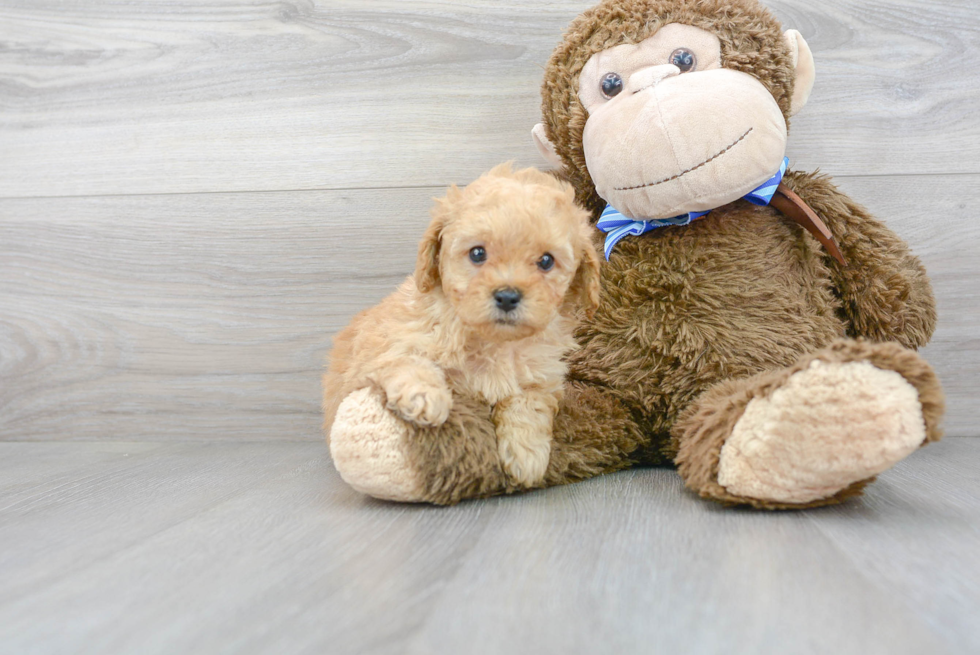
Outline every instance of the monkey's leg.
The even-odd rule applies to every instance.
[[[341,403],[331,430],[330,448],[335,466],[344,480],[358,491],[375,497],[405,502],[456,503],[463,499],[523,490],[505,475],[501,466],[490,408],[478,400],[455,396],[448,420],[438,427],[421,428],[400,420],[385,408],[381,393],[366,388],[352,393]],[[543,481],[534,486],[551,486],[580,480],[627,467],[632,463],[630,456],[645,442],[642,433],[620,401],[601,388],[570,382],[554,422],[554,437],[548,467]]]
[[[485,403],[455,395],[447,420],[437,427],[421,427],[402,420],[386,408],[382,394],[370,388],[364,388],[350,394],[341,402],[331,429],[329,444],[334,464],[343,479],[357,491],[379,498],[404,502],[429,502],[439,504],[453,504],[464,498],[486,496],[511,490],[499,462],[497,445],[489,408]]]
[[[745,504],[768,509],[802,508],[837,503],[857,494],[878,475],[925,443],[941,438],[938,425],[944,406],[942,390],[932,369],[918,354],[895,343],[876,344],[846,339],[802,358],[794,366],[716,385],[700,396],[680,417],[673,428],[677,467],[687,486],[706,498],[729,504]]]
[[[607,388],[578,381],[566,381],[564,395],[554,422],[552,451],[543,486],[551,486],[584,480],[601,474],[626,469],[637,462],[637,454],[650,448],[650,438],[636,421],[630,407]]]

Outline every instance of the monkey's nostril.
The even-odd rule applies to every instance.
[[[518,305],[522,298],[521,292],[512,288],[505,288],[494,291],[493,296],[496,304],[498,308],[505,312],[513,311]]]

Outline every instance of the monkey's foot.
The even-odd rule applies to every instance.
[[[938,421],[942,413],[942,394],[934,373],[917,354],[894,344],[873,344],[845,341],[807,357],[793,367],[719,385],[698,400],[699,411],[687,415],[679,422],[685,425],[678,462],[687,483],[704,496],[731,503],[746,503],[769,508],[804,507],[837,502],[856,494],[878,474],[894,465],[927,441],[939,439]]]
[[[721,451],[718,482],[732,494],[787,503],[804,503],[832,496],[855,482],[872,477],[889,468],[918,448],[925,438],[925,426],[916,389],[897,372],[878,369],[867,362],[836,363],[830,364],[815,359],[807,369],[794,374],[770,396],[751,400]]]
[[[409,462],[408,442],[410,427],[387,410],[381,396],[366,387],[348,395],[339,406],[330,434],[330,451],[335,466],[344,481],[359,492],[382,499],[409,502],[423,500],[423,488],[419,474]]]

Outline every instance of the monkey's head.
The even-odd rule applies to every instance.
[[[533,137],[544,157],[563,170],[576,189],[578,200],[595,212],[608,202],[629,218],[668,218],[688,212],[710,210],[738,199],[766,181],[779,169],[785,150],[789,117],[805,105],[814,81],[813,59],[807,44],[795,29],[784,33],[773,15],[754,0],[607,0],[576,18],[548,63],[542,89],[544,122],[534,127]]]

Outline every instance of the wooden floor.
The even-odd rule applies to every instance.
[[[720,509],[685,493],[675,472],[664,470],[637,470],[527,495],[472,502],[448,509],[383,503],[359,496],[340,481],[320,444],[302,442],[228,443],[0,443],[0,653],[689,653],[919,655],[980,652],[980,514],[979,439],[953,439],[928,447],[882,476],[867,497],[836,508],[780,514]]]
[[[769,4],[786,26],[801,30],[816,57],[817,81],[809,104],[793,121],[788,155],[795,169],[820,169],[907,239],[929,268],[939,306],[939,328],[925,354],[938,370],[948,395],[947,440],[917,453],[881,478],[865,499],[832,509],[784,515],[725,510],[690,497],[670,470],[637,470],[561,489],[440,509],[371,502],[345,487],[334,472],[320,434],[319,375],[331,337],[357,311],[377,301],[410,272],[432,197],[508,159],[541,165],[529,136],[539,114],[541,71],[564,26],[592,0],[159,0],[155,2],[0,0],[0,655],[27,653],[873,653],[980,653],[980,292],[980,4],[975,0],[772,0]]]

